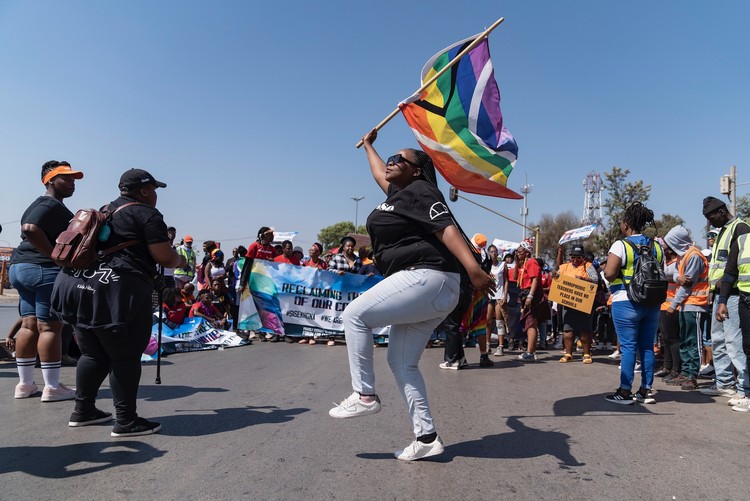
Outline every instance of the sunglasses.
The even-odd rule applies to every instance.
[[[388,158],[386,162],[386,166],[394,165],[402,162],[406,164],[410,165],[414,167],[418,167],[417,165],[407,159],[402,155],[401,154],[397,154]]]

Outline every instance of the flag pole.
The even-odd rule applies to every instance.
[[[419,94],[431,85],[461,59],[464,55],[470,51],[480,43],[498,26],[505,20],[501,17],[482,33],[468,46],[462,51],[450,62],[442,69],[425,83],[416,91],[412,94]],[[375,126],[374,130],[379,130],[400,112],[400,108],[398,107],[385,118],[381,122]],[[356,148],[360,148],[363,144],[363,140],[361,140],[356,144]]]

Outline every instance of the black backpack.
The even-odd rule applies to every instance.
[[[649,240],[648,245],[635,245],[627,239],[622,240],[633,249],[635,258],[632,278],[626,286],[628,298],[634,303],[650,306],[660,305],[666,300],[668,283],[662,266],[655,257],[653,240]]]

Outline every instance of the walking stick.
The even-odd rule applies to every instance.
[[[157,345],[157,369],[155,381],[155,384],[160,385],[161,383],[160,370],[161,354],[162,338],[163,304],[164,274],[164,267],[160,265],[159,268],[159,275],[161,282],[161,286],[158,291],[158,299],[159,305]]]

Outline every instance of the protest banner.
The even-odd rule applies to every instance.
[[[498,253],[501,258],[509,252],[513,252],[520,245],[519,243],[495,238],[492,243],[498,249]]]
[[[559,245],[562,245],[568,242],[576,240],[583,240],[589,237],[599,226],[599,224],[593,224],[569,230],[564,233],[559,241]]]
[[[167,354],[228,348],[246,345],[250,343],[233,332],[215,328],[204,319],[199,317],[188,318],[180,325],[170,328],[166,323],[162,324],[162,353]],[[156,360],[158,324],[153,324],[150,342],[142,356],[142,361]]]
[[[573,277],[562,275],[557,278],[553,279],[548,297],[548,299],[566,307],[590,314],[592,310],[594,298],[596,294],[597,284]]]
[[[342,314],[347,305],[360,294],[382,280],[380,276],[372,277],[347,273],[343,275],[311,267],[305,267],[267,261],[255,260],[247,288],[240,301],[240,316],[238,324],[240,329],[296,336],[314,337],[343,336]],[[247,304],[250,300],[254,301],[254,305]],[[257,309],[254,313],[253,306]]]

